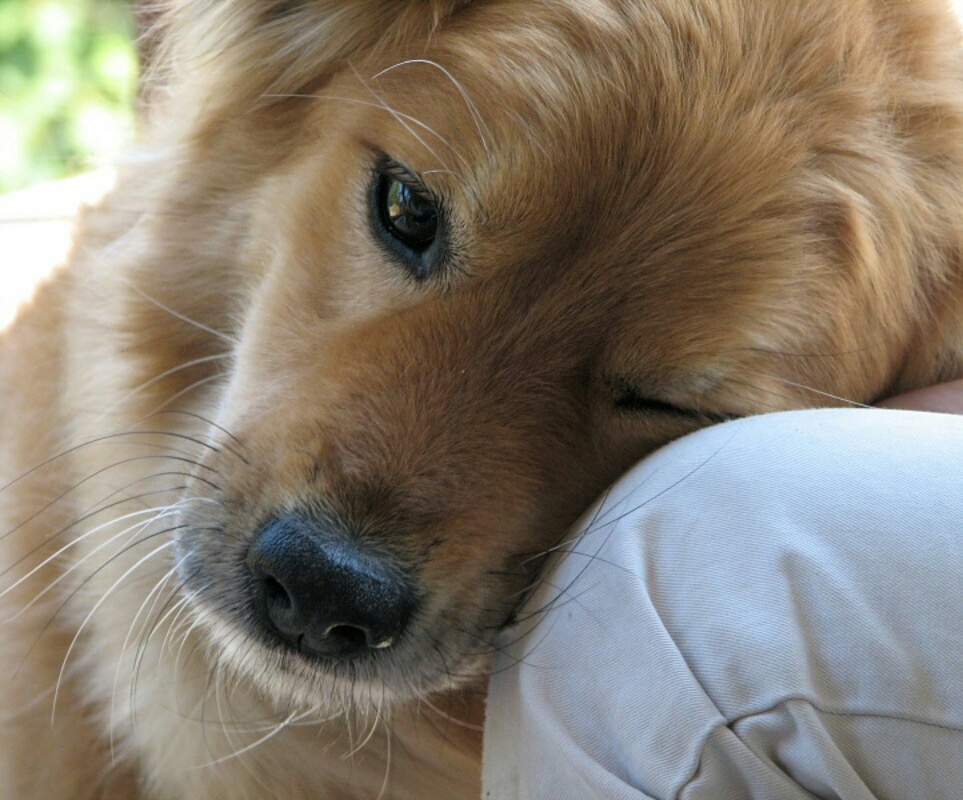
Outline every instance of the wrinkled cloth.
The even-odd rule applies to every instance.
[[[484,797],[496,800],[682,799],[687,800],[799,800],[803,798],[963,800],[963,417],[915,412],[835,409],[763,415],[705,429],[650,455],[613,487],[573,530],[513,629],[506,630],[489,694],[484,749]]]

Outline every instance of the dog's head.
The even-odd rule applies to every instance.
[[[164,380],[151,385],[156,397],[203,397],[192,408],[212,407],[219,447],[208,450],[194,493],[177,545],[180,569],[203,626],[233,666],[279,698],[313,704],[337,687],[407,699],[484,673],[498,631],[536,578],[540,560],[589,502],[636,459],[673,438],[728,417],[849,400],[863,402],[958,371],[960,303],[959,230],[963,230],[963,127],[952,31],[937,3],[739,2],[326,2],[188,3],[169,17],[168,84],[154,91],[154,144],[163,159],[146,189],[127,181],[154,208],[128,236],[142,257],[123,277],[130,350]],[[231,364],[219,383],[198,372],[224,353]]]

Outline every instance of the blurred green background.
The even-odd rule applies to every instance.
[[[133,17],[129,0],[0,0],[0,192],[6,192],[40,181],[63,177],[107,163],[132,137],[137,68]]]

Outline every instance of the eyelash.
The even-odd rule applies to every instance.
[[[616,395],[615,404],[616,410],[628,413],[643,413],[670,414],[695,420],[708,420],[713,423],[721,423],[735,418],[735,416],[721,413],[704,411],[680,407],[660,400],[647,398],[639,394],[628,381],[620,380],[608,381]]]
[[[414,192],[435,204],[439,209],[442,205],[442,200],[437,194],[423,183],[420,178],[403,165],[383,155],[375,169],[375,177],[382,175],[408,185]]]
[[[683,414],[688,415],[696,413],[672,405],[662,401],[645,398],[631,391],[630,391],[617,397],[615,404],[617,410],[628,412],[646,412]]]

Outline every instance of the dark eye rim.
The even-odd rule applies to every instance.
[[[615,396],[614,406],[617,410],[628,414],[635,413],[644,413],[666,415],[672,415],[700,421],[707,421],[714,424],[729,421],[736,419],[738,415],[677,406],[661,400],[647,397],[639,391],[633,383],[625,379],[620,378],[606,381]]]
[[[426,186],[416,173],[389,157],[382,156],[373,169],[369,193],[369,217],[376,238],[389,256],[402,265],[410,277],[420,283],[429,279],[443,271],[448,252],[448,216],[446,206],[442,198]],[[437,220],[437,229],[433,240],[423,247],[416,247],[407,243],[393,232],[385,215],[384,203],[386,191],[391,181],[402,183],[421,198],[431,203],[434,208]]]

